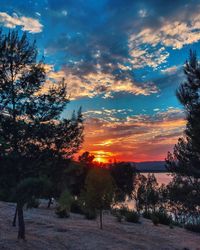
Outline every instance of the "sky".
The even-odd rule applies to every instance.
[[[57,82],[64,78],[66,83],[71,101],[63,115],[67,117],[81,106],[83,111],[85,127],[85,141],[80,152],[89,151],[94,154],[99,161],[147,161],[164,160],[168,151],[172,149],[177,140],[183,133],[185,126],[184,113],[175,95],[176,89],[184,80],[183,66],[189,54],[190,48],[198,52],[200,43],[200,1],[169,0],[63,0],[0,0],[0,24],[6,32],[9,29],[16,29],[20,32],[27,31],[30,39],[37,39],[38,58],[44,57],[47,76],[47,86]]]

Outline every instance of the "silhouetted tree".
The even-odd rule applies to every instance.
[[[155,207],[159,200],[158,185],[157,179],[156,178],[154,174],[148,174],[146,183],[146,187],[145,202],[145,210],[148,211],[150,207],[153,211],[155,211]]]
[[[127,198],[125,197],[131,197],[134,187],[134,182],[136,175],[136,168],[129,163],[121,162],[115,163],[113,163],[110,167],[111,174],[113,178],[115,181],[117,189],[116,190],[116,199],[119,201],[123,201]]]
[[[86,178],[84,191],[83,194],[83,198],[86,208],[90,210],[99,210],[100,216],[100,229],[102,229],[103,228],[102,223],[102,213],[104,209],[109,209],[111,205],[114,201],[115,190],[115,186],[114,181],[110,174],[108,169],[100,168],[96,167],[92,169],[91,169],[88,174]]]
[[[23,206],[34,198],[40,198],[43,194],[45,191],[46,187],[46,181],[45,179],[37,178],[26,178],[19,183],[16,188],[15,193],[14,195],[17,202],[17,210],[16,210],[18,214],[18,223],[19,227],[18,234],[18,239],[24,239],[25,241],[25,226],[23,214]]]
[[[147,177],[143,176],[145,175],[137,174],[135,181],[134,192],[133,190],[132,196],[134,199],[136,203],[136,208],[138,212],[144,210],[146,213],[157,210],[156,209],[156,205],[158,204],[159,198],[159,189],[158,184],[156,178],[154,174],[148,174],[148,176]]]
[[[66,86],[63,79],[62,82],[55,84],[46,91],[42,91],[46,78],[45,69],[43,61],[37,62],[37,50],[34,42],[30,43],[25,32],[21,38],[15,30],[6,34],[0,33],[0,137],[2,141],[0,148],[0,189],[2,193],[6,193],[3,198],[8,200],[12,196],[12,192],[17,186],[28,178],[37,178],[41,176],[47,177],[55,187],[55,190],[59,189],[58,185],[62,183],[61,178],[68,161],[78,150],[83,138],[82,134],[83,130],[81,110],[70,119],[64,119],[61,115],[66,106],[69,101],[66,95]],[[18,212],[23,209],[23,203],[17,198],[17,206]],[[23,220],[23,212],[18,213],[19,220]],[[19,233],[19,238],[24,238],[23,234]],[[20,222],[19,226],[24,224]]]
[[[147,178],[144,175],[137,173],[134,183],[134,188],[132,193],[132,197],[135,201],[136,207],[137,212],[140,212],[142,210],[145,203],[145,199],[146,187]]]
[[[79,162],[87,166],[88,167],[90,167],[94,166],[93,159],[94,161],[95,156],[89,152],[85,151],[87,152],[85,152],[81,155],[79,157]]]
[[[187,60],[184,68],[184,72],[186,77],[186,81],[182,84],[180,86],[177,91],[177,96],[181,104],[183,105],[187,121],[186,128],[183,138],[179,138],[178,143],[175,145],[173,153],[169,153],[166,160],[166,164],[169,170],[175,174],[173,175],[178,175],[182,177],[183,182],[188,181],[193,188],[196,193],[200,196],[200,95],[200,66],[196,56],[195,52],[190,51],[190,57],[188,62]]]

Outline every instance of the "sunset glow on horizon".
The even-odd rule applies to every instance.
[[[42,91],[44,91],[64,78],[68,89],[68,95],[71,101],[62,117],[70,117],[73,111],[82,107],[84,122],[84,142],[78,156],[86,150],[95,155],[96,162],[131,161],[153,161],[164,160],[168,151],[173,149],[174,145],[185,129],[185,115],[176,97],[175,92],[180,83],[184,81],[183,65],[187,58],[190,49],[197,50],[197,55],[200,42],[200,4],[196,1],[175,1],[171,4],[167,1],[141,0],[132,1],[128,0],[72,1],[62,1],[50,0],[44,1],[34,0],[26,1],[22,0],[16,1],[1,0],[0,24],[6,33],[10,29],[17,29],[20,33],[26,30],[30,39],[36,39],[38,48],[38,59],[45,58],[45,67],[47,75],[47,79]]]

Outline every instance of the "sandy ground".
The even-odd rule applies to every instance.
[[[167,226],[162,225],[154,226],[151,221],[143,219],[141,220],[141,224],[136,224],[125,222],[119,223],[112,215],[104,215],[104,229],[100,230],[98,227],[98,221],[87,221],[82,215],[71,214],[71,217],[67,219],[60,219],[56,217],[53,209],[42,208],[27,210],[25,211],[26,233],[27,242],[17,241],[17,228],[12,227],[11,224],[15,208],[14,204],[0,202],[0,249],[8,250],[54,250],[58,249],[87,250],[105,250],[109,249],[122,250],[130,249],[131,250],[160,250],[165,249],[171,250],[175,249],[186,250],[200,250],[200,234],[191,233],[181,228],[177,228],[171,229]]]

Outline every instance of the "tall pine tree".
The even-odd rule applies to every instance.
[[[183,105],[186,117],[187,124],[186,125],[186,129],[182,138],[179,138],[178,143],[175,145],[173,154],[169,152],[166,160],[166,164],[169,170],[173,172],[175,176],[181,177],[183,182],[186,181],[191,184],[192,190],[192,195],[196,194],[195,199],[197,205],[200,200],[200,137],[200,65],[197,59],[196,53],[190,50],[190,55],[189,59],[186,63],[184,68],[184,72],[186,77],[186,81],[182,84],[180,86],[177,91],[177,96],[181,104]]]
[[[1,30],[0,35],[0,136],[1,140],[0,145],[0,191],[1,199],[8,200],[13,196],[13,192],[19,184],[24,187],[23,182],[26,182],[26,188],[32,184],[25,179],[47,177],[53,184],[59,182],[70,158],[77,152],[83,139],[83,127],[81,110],[70,119],[62,117],[62,113],[69,101],[67,97],[66,85],[63,81],[56,84],[47,91],[43,92],[43,87],[46,80],[46,75],[43,61],[37,61],[37,49],[34,41],[30,44],[26,32],[20,37],[16,30],[4,35]],[[24,195],[19,187],[16,198],[19,223],[19,230],[18,237],[25,239],[25,232],[23,216],[23,203],[20,195]]]

